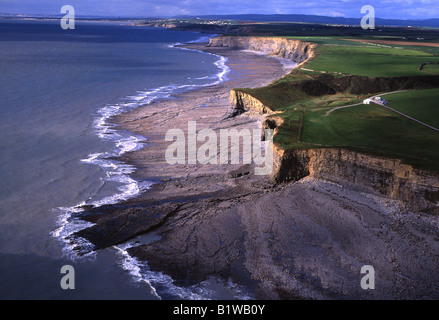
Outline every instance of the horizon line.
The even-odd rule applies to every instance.
[[[322,17],[336,19],[357,19],[362,17],[357,17],[335,16],[314,14],[274,13],[233,13],[231,14],[204,14],[200,15],[192,14],[188,14],[168,16],[143,16],[121,15],[116,15],[78,14],[75,16],[78,18],[94,18],[125,19],[174,19],[186,17],[199,18],[207,17],[211,16],[216,17],[223,17],[227,16],[231,17],[236,16],[307,16]],[[27,13],[16,13],[0,12],[0,17],[31,17],[52,18],[65,16],[60,13],[56,14]],[[420,21],[439,20],[439,18],[429,18],[425,19],[415,18],[387,18],[377,17],[374,19],[385,20],[410,21]],[[220,20],[227,20],[224,18],[217,18]],[[213,19],[205,18],[207,20],[211,20]],[[298,21],[290,21],[293,22],[300,22]]]

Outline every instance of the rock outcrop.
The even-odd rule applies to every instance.
[[[230,90],[230,101],[233,109],[232,112],[233,116],[238,115],[242,113],[250,111],[259,114],[271,114],[274,112],[270,108],[266,106],[260,101],[251,95],[239,90]]]
[[[409,210],[439,214],[439,175],[414,168],[410,165],[404,164],[402,160],[382,157],[345,149],[335,148],[321,148],[302,150],[283,150],[275,145],[274,152],[274,168],[272,178],[277,182],[297,181],[307,176],[334,182],[353,189],[383,196],[393,199],[405,201]]]

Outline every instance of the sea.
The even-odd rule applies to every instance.
[[[0,299],[23,300],[109,300],[244,299],[251,298],[250,294],[230,281],[226,282],[213,278],[191,286],[180,287],[166,274],[150,271],[147,262],[140,262],[130,257],[126,251],[136,240],[85,255],[78,255],[68,236],[90,225],[77,218],[84,205],[111,204],[134,197],[151,187],[152,181],[134,179],[130,174],[136,169],[113,158],[124,153],[144,147],[148,139],[120,129],[108,122],[112,116],[161,99],[172,98],[174,94],[224,82],[230,70],[224,57],[198,51],[180,48],[177,44],[204,41],[211,35],[110,22],[76,21],[75,29],[63,30],[57,20],[15,20],[1,19],[0,24],[0,285]],[[160,240],[158,235],[149,234],[142,237],[143,243]],[[71,266],[69,273],[64,266]]]

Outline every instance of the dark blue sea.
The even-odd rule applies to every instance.
[[[132,26],[106,22],[76,22],[76,29],[63,31],[58,21],[36,21],[0,20],[0,280],[0,299],[229,299],[246,297],[245,293],[231,283],[223,283],[212,279],[191,287],[177,287],[167,275],[149,271],[147,264],[141,264],[129,257],[125,250],[130,244],[124,244],[84,256],[77,255],[66,239],[71,234],[87,226],[85,222],[74,219],[74,214],[82,205],[114,203],[133,197],[150,187],[151,181],[136,181],[130,175],[134,169],[128,165],[108,158],[143,147],[146,138],[119,130],[108,122],[110,117],[156,100],[170,97],[176,93],[222,82],[227,78],[226,58],[197,51],[181,49],[174,44],[204,40],[207,36],[193,32],[173,31],[157,28]],[[73,265],[75,289],[62,289],[60,283],[63,276],[61,268],[65,265]],[[157,237],[149,235],[144,241],[155,241]]]

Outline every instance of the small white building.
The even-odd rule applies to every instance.
[[[366,98],[363,102],[363,104],[368,104],[366,105],[371,104],[372,101],[369,97],[367,100]]]
[[[374,99],[377,101],[381,101],[383,99],[380,97],[375,97]]]

